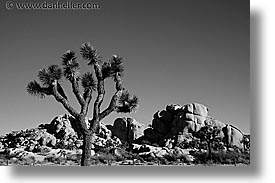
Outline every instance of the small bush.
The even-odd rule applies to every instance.
[[[245,164],[249,165],[250,163],[250,155],[246,153],[242,153],[235,151],[216,151],[212,153],[212,158],[209,162],[209,157],[207,152],[193,152],[192,154],[195,158],[194,163],[197,164],[235,164],[233,165],[240,164]]]

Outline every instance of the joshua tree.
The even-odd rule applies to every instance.
[[[45,69],[41,69],[38,73],[38,77],[42,85],[34,80],[27,85],[27,92],[32,95],[37,96],[41,98],[45,98],[45,96],[53,96],[57,102],[61,103],[66,110],[73,116],[80,127],[83,138],[83,149],[81,161],[82,166],[88,166],[88,161],[91,155],[91,145],[94,141],[94,135],[98,130],[100,121],[112,112],[131,112],[138,107],[138,98],[134,95],[132,95],[123,87],[121,79],[124,69],[122,58],[114,54],[111,59],[103,62],[101,57],[96,49],[89,43],[84,43],[80,49],[80,53],[83,59],[87,61],[87,63],[91,68],[92,72],[87,72],[81,76],[79,72],[80,66],[75,54],[75,52],[68,50],[62,57],[63,70],[57,65],[52,65]],[[74,94],[80,106],[80,111],[78,111],[72,107],[60,83],[63,75],[70,83]],[[101,105],[104,99],[105,94],[104,81],[109,78],[113,79],[116,91],[112,97],[107,108],[101,111]],[[96,92],[96,98],[93,105],[93,115],[91,120],[88,120],[87,115],[93,92]],[[82,84],[82,88],[80,87],[80,83]]]
[[[207,125],[203,127],[200,130],[196,135],[198,136],[196,137],[199,137],[201,141],[203,141],[207,142],[208,156],[209,159],[212,160],[212,147],[213,143],[221,141],[220,140],[218,135],[220,132],[220,130],[216,127],[214,127],[210,125]]]

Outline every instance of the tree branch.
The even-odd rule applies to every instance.
[[[85,99],[85,105],[82,107],[81,114],[84,114],[86,116],[88,112],[88,110],[92,97],[92,91],[90,88],[88,92],[87,90],[88,94],[87,92],[87,97]]]
[[[116,107],[117,101],[119,97],[122,93],[122,90],[120,90],[116,92],[113,96],[108,107],[102,112],[99,115],[99,121],[100,121],[106,117],[107,116],[114,111],[115,111]]]
[[[100,119],[97,117],[99,117],[100,109],[101,104],[102,104],[105,93],[104,84],[104,80],[102,76],[102,73],[100,65],[97,63],[95,63],[94,66],[95,73],[97,78],[97,97],[94,104],[93,118],[96,120]]]
[[[104,111],[99,114],[99,121],[100,121],[116,109],[117,102],[119,98],[119,97],[122,93],[123,89],[122,82],[121,78],[117,72],[114,79],[115,81],[115,86],[117,91],[116,91],[111,100],[109,105]]]
[[[69,104],[67,100],[58,93],[57,88],[57,81],[55,80],[52,85],[52,94],[58,102],[60,102],[64,107],[72,116],[77,117],[79,116],[79,113]]]
[[[80,92],[79,85],[79,84],[76,78],[74,76],[70,81],[72,85],[73,92],[82,108],[83,108],[83,107],[85,104],[85,102]]]

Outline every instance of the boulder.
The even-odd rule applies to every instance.
[[[173,132],[174,133],[182,132],[183,133],[195,132],[199,131],[201,127],[205,126],[205,122],[207,118],[208,114],[208,108],[201,104],[193,103],[189,104],[184,105],[183,110],[183,111],[178,113],[174,119],[172,124]]]
[[[224,134],[224,136],[223,140],[228,147],[232,147],[235,146],[241,149],[243,149],[244,148],[243,143],[244,135],[240,129],[232,125],[226,125],[222,130]]]
[[[157,143],[163,138],[163,134],[160,133],[156,130],[152,128],[148,128],[144,130],[144,135],[149,141],[153,143]]]
[[[214,119],[213,118],[208,116],[206,119],[205,124],[206,125],[214,126],[218,128],[219,129],[221,129],[225,127],[226,125],[226,124],[218,120]]]
[[[155,142],[160,140],[168,139],[166,138],[171,138],[179,134],[185,134],[199,131],[201,127],[205,126],[205,122],[208,116],[208,108],[201,104],[196,103],[187,104],[183,106],[177,104],[171,104],[166,106],[166,110],[162,110],[161,112],[157,111],[153,116],[152,125],[153,130],[146,130],[146,137],[147,137]],[[162,145],[166,144],[162,142]]]
[[[202,104],[195,103],[192,103],[184,105],[183,110],[184,112],[194,114],[194,115],[205,116],[205,118],[208,114],[208,108]]]
[[[117,137],[121,140],[124,141],[128,141],[128,127],[131,119],[129,118],[117,118],[114,122],[114,123],[111,129],[113,135]]]
[[[183,156],[190,161],[193,161],[194,157],[189,154],[190,149],[183,149],[176,147],[174,149],[170,149],[165,147],[157,147],[149,145],[143,145],[133,144],[133,152],[137,153],[141,156],[149,156],[147,155],[154,157],[163,158],[168,155],[175,156],[173,157],[179,158],[183,157]]]
[[[144,133],[145,125],[140,123],[134,119],[133,119],[131,123],[129,124],[130,126],[129,135],[128,133],[128,138],[131,144],[134,140],[135,140],[144,135]]]
[[[48,126],[48,131],[56,136],[56,138],[61,139],[66,139],[70,137],[71,136],[76,136],[77,134],[77,133],[72,126],[72,122],[73,118],[66,114],[64,115],[60,115],[56,117],[51,121],[50,126]],[[74,127],[77,129],[79,129],[75,127],[77,126]],[[75,124],[77,124],[76,122]]]
[[[165,135],[166,134],[170,131],[170,130],[166,122],[160,119],[153,119],[152,123],[152,127],[160,133]]]
[[[166,111],[173,113],[178,112],[176,111],[181,111],[183,108],[184,107],[179,104],[171,104],[166,106]]]
[[[153,116],[154,119],[161,119],[161,120],[166,122],[168,123],[172,122],[172,121],[174,117],[172,113],[168,112],[168,111],[163,110],[161,111],[157,111]]]
[[[142,124],[131,118],[127,118],[123,117],[125,118],[118,118],[114,121],[114,125],[110,128],[108,125],[108,128],[112,131],[112,135],[117,137],[121,140],[123,141],[130,142],[130,143],[142,136],[143,136],[144,133],[143,132],[145,128],[146,127]]]

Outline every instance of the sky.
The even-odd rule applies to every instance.
[[[47,97],[43,100],[29,95],[26,91],[26,87],[29,81],[38,80],[37,75],[39,69],[54,64],[61,64],[61,57],[68,49],[76,51],[83,73],[91,69],[81,57],[78,51],[82,43],[89,42],[96,47],[104,59],[107,60],[116,53],[124,58],[125,73],[123,79],[124,86],[132,93],[136,94],[140,100],[139,108],[135,113],[127,114],[112,114],[102,121],[107,124],[112,124],[117,117],[131,117],[146,125],[151,124],[153,114],[158,110],[165,109],[166,105],[171,103],[184,104],[195,102],[203,104],[209,108],[209,115],[223,122],[237,126],[245,133],[250,133],[250,50],[250,36],[249,31],[250,9],[248,0],[206,0],[176,0],[172,1],[156,0],[147,1],[121,0],[111,1],[99,0],[100,10],[6,10],[4,0],[0,4],[0,51],[0,134],[4,134],[14,130],[18,130],[35,127],[42,123],[49,123],[55,116],[67,113],[60,104],[55,101],[53,97]],[[114,91],[114,83],[109,79],[106,83],[106,97],[101,109],[106,108]],[[62,84],[65,88],[72,104],[75,108],[80,109],[71,91],[68,81],[63,79]],[[92,117],[92,104],[90,108],[89,117]]]

